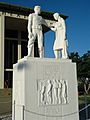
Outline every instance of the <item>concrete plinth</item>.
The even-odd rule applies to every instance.
[[[79,120],[78,111],[78,100],[77,83],[76,68],[76,64],[71,62],[71,60],[65,60],[47,59],[33,58],[28,57],[21,59],[18,63],[14,65],[13,82],[13,120]]]

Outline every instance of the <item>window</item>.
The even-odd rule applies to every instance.
[[[13,72],[11,71],[5,71],[4,74],[4,87],[7,88],[12,88],[12,82]]]
[[[9,87],[7,88],[12,88],[12,84],[13,72],[13,64],[17,63],[18,55],[18,41],[12,40],[5,40],[5,52],[4,56],[5,54],[4,65],[5,70],[4,73],[4,87],[6,88]]]
[[[6,40],[5,43],[5,55],[4,53],[5,57],[5,69],[8,68],[8,69],[12,69],[13,68],[13,64],[17,63],[18,55],[18,41],[10,40]]]
[[[21,41],[21,57],[24,58],[22,57],[27,56],[28,51],[27,44],[28,46],[28,42],[26,41]]]
[[[18,31],[16,30],[7,30],[6,28],[5,33],[5,37],[10,38],[18,38]]]
[[[21,31],[21,39],[28,39],[28,31]]]

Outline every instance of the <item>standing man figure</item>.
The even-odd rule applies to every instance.
[[[47,81],[46,92],[46,104],[51,104],[52,102],[51,94],[52,86],[51,81],[49,80]]]
[[[54,78],[53,81],[53,85],[52,89],[53,93],[52,91],[53,104],[57,104],[58,102],[58,84],[56,80]]]
[[[62,99],[62,103],[65,104],[67,103],[67,88],[66,81],[62,80],[61,79],[62,89],[61,95]]]
[[[40,58],[43,58],[43,39],[42,24],[43,24],[47,26],[47,24],[44,19],[40,16],[39,15],[41,12],[41,7],[39,6],[35,6],[34,9],[34,13],[33,13],[29,15],[28,24],[28,39],[29,37],[28,46],[28,56],[31,56],[32,55],[32,51],[34,44],[34,43],[37,37],[38,40],[38,42],[39,54]]]

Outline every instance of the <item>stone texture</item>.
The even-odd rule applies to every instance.
[[[13,106],[13,120],[14,120],[14,112],[15,114],[15,120],[23,120],[23,116],[24,118],[24,120],[79,120],[78,113],[78,100],[77,83],[76,68],[76,64],[71,62],[71,60],[67,60],[59,59],[58,60],[54,59],[47,59],[33,58],[28,57],[21,59],[18,63],[14,65],[13,82],[13,104],[14,102],[15,100],[15,107]],[[44,81],[51,80],[52,82],[52,79],[56,79],[62,80],[60,79],[67,81],[67,92],[68,102],[65,104],[59,104],[41,105],[40,102],[40,95],[38,85],[38,81]],[[15,112],[14,110],[15,109]]]

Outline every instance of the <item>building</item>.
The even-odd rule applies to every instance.
[[[0,88],[3,88],[7,86],[12,87],[12,82],[13,68],[13,64],[17,62],[20,59],[27,55],[27,46],[28,38],[27,25],[28,15],[33,12],[33,10],[29,8],[18,6],[13,5],[4,3],[0,3]],[[48,23],[49,24],[54,22],[53,15],[53,13],[42,11],[41,15]],[[38,56],[38,52],[37,40],[34,45],[33,55],[36,57]],[[44,33],[50,30],[50,29],[44,26],[43,27],[43,33]],[[67,17],[68,16],[61,15],[61,18],[62,16],[65,20]]]

